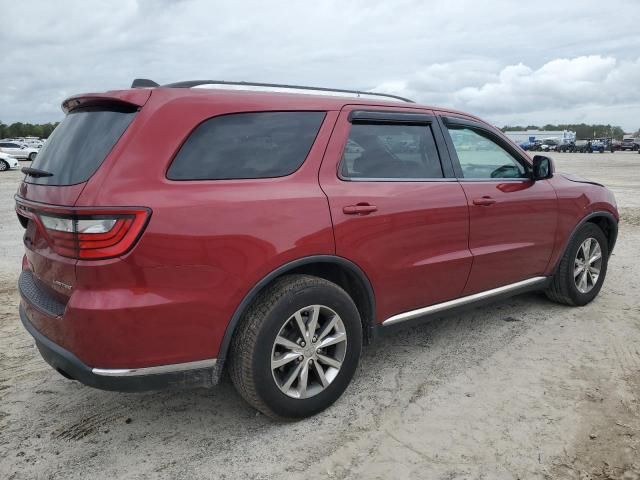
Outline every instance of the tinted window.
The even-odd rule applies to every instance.
[[[460,163],[464,178],[480,179],[499,178],[523,178],[527,176],[524,166],[520,163],[508,152],[488,137],[474,130],[467,128],[450,127],[449,131]]]
[[[69,113],[61,123],[56,128],[38,153],[32,167],[52,173],[50,177],[35,177],[27,176],[25,182],[50,185],[70,185],[84,182],[88,180],[98,168],[134,118],[135,110],[117,107],[92,107],[78,109]]]
[[[324,117],[324,112],[260,112],[219,116],[206,121],[196,128],[181,148],[168,171],[167,178],[174,180],[203,180],[263,178],[284,176],[292,173],[302,165],[311,148]]]
[[[380,124],[354,124],[351,128],[348,140],[343,154],[341,170],[342,176],[348,178],[397,179],[425,179],[442,178],[443,174],[430,126],[424,125]]]

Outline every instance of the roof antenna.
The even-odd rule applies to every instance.
[[[131,88],[146,88],[157,87],[160,85],[152,80],[141,78],[136,78],[138,79],[134,79],[131,85]]]

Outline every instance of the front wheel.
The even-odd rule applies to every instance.
[[[592,223],[586,223],[580,227],[572,239],[562,258],[550,285],[546,292],[547,297],[554,301],[573,306],[583,306],[592,301],[598,294],[604,281],[607,271],[609,252],[607,239],[602,230],[596,225]]]
[[[34,152],[32,153],[30,153],[28,157],[29,161],[33,162],[35,159],[37,154]]]
[[[5,171],[9,169],[9,165],[6,161],[2,160],[0,160],[0,171]]]
[[[341,396],[353,377],[359,360],[362,344],[362,327],[359,313],[352,299],[342,288],[324,279],[307,275],[288,275],[278,280],[258,296],[243,318],[231,345],[230,376],[236,388],[244,399],[256,409],[271,417],[287,419],[301,418],[313,415],[327,408]]]

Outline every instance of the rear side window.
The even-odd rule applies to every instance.
[[[353,124],[350,131],[349,136],[343,155],[341,166],[341,177],[349,179],[434,179],[443,178],[443,174],[431,127],[427,125],[377,124]]]
[[[325,115],[325,112],[258,112],[231,114],[212,118],[199,125],[191,134],[181,148],[167,172],[167,177],[172,180],[207,180],[267,178],[289,175],[300,167],[310,151]]]
[[[27,176],[25,180],[30,183],[62,186],[86,182],[95,172],[130,124],[135,116],[137,110],[133,107],[123,106],[101,106],[81,108],[70,112],[50,136],[38,153],[31,167],[49,172],[53,176],[41,177]]]

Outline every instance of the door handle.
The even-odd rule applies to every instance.
[[[488,196],[482,196],[484,197],[474,199],[473,202],[474,205],[483,206],[488,206],[493,205],[497,201]]]
[[[353,214],[361,215],[365,215],[377,211],[377,206],[366,203],[359,203],[355,205],[351,205],[343,207],[343,213],[350,215],[355,215]]]

